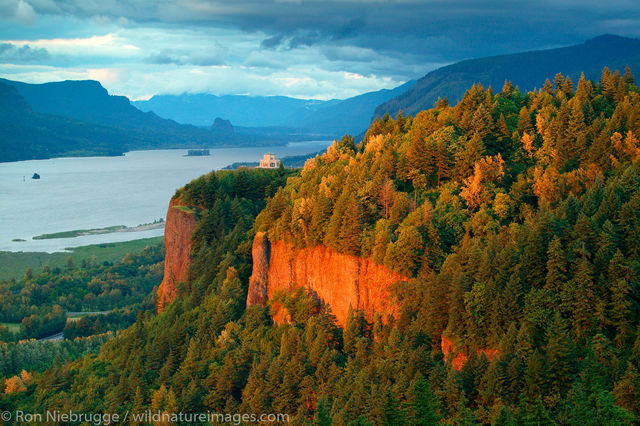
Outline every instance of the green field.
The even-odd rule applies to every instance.
[[[39,270],[45,265],[52,267],[65,267],[69,255],[75,264],[80,264],[83,259],[89,259],[95,256],[96,262],[110,261],[111,262],[120,260],[128,253],[137,253],[149,245],[163,244],[163,236],[124,242],[99,244],[72,248],[70,252],[58,252],[54,253],[36,252],[0,252],[0,280],[9,280],[13,278],[18,279],[24,275],[27,268],[31,268],[35,271]]]

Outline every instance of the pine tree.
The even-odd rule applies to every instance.
[[[479,390],[478,399],[481,404],[488,408],[493,406],[501,397],[504,391],[503,386],[504,385],[503,381],[502,373],[498,362],[492,362],[489,366],[481,380],[479,386]]]
[[[474,133],[469,141],[464,145],[464,149],[457,152],[455,156],[454,175],[459,178],[464,178],[469,176],[473,173],[474,167],[476,162],[480,161],[484,154],[484,147],[480,134]]]
[[[410,137],[411,138],[409,147],[405,155],[408,163],[410,167],[424,173],[430,173],[429,156],[429,152],[426,144],[424,131],[411,130]],[[413,128],[417,127],[415,124]]]
[[[467,407],[466,403],[467,403],[466,399],[463,395],[455,408],[455,413],[452,419],[453,424],[461,426],[471,426],[477,424],[477,419],[474,413],[471,409]]]
[[[594,319],[595,307],[597,306],[592,275],[593,269],[590,262],[586,257],[582,257],[577,262],[572,280],[567,284],[572,290],[571,304],[573,309],[572,316],[572,320],[574,332],[578,340],[584,339],[587,335],[594,325]]]
[[[405,424],[404,418],[404,414],[401,409],[398,401],[390,388],[387,388],[384,397],[382,409],[382,424],[386,426],[392,426],[396,425],[400,426]]]
[[[422,255],[423,240],[416,227],[410,225],[404,226],[399,230],[399,236],[397,241],[389,246],[385,260],[385,264],[404,275],[410,277],[414,275],[418,269]]]
[[[636,416],[640,415],[640,376],[636,367],[629,361],[625,375],[614,385],[613,393],[616,405],[621,407],[636,415]]]
[[[517,424],[516,420],[512,413],[506,406],[501,406],[497,418],[491,423],[495,426],[516,426]]]
[[[501,138],[508,138],[510,135],[510,133],[504,116],[501,112],[500,114],[497,125]]]
[[[450,150],[450,146],[453,142],[454,138],[454,129],[452,126],[448,126],[437,131],[432,134],[430,144],[430,148],[432,155],[434,168],[436,175],[436,186],[440,186],[441,180],[449,175],[452,162],[452,154]]]
[[[547,255],[548,259],[547,262],[547,271],[545,283],[545,288],[555,294],[559,295],[563,287],[566,280],[566,255],[563,250],[561,240],[555,235],[548,247]]]
[[[608,220],[606,220],[603,225],[602,230],[598,238],[596,245],[596,251],[594,261],[594,265],[597,271],[605,271],[617,248],[617,238],[615,230],[612,223]]]
[[[440,419],[438,415],[438,405],[436,400],[430,389],[429,384],[425,378],[420,373],[411,390],[410,394],[409,411],[410,415],[409,420],[412,425],[434,425],[439,423]]]
[[[378,204],[382,209],[382,214],[385,219],[389,219],[390,210],[394,200],[395,196],[395,190],[394,185],[392,180],[387,177],[384,181],[381,188],[380,193],[378,200]]]
[[[562,86],[562,91],[568,96],[569,96],[573,95],[573,83],[570,78],[571,77],[567,76]]]
[[[533,158],[534,150],[535,152],[534,141],[534,137],[531,133],[527,132],[525,132],[522,137],[521,139],[522,145],[522,147],[526,153],[529,159]]]
[[[608,317],[610,318],[611,324],[615,327],[616,333],[614,340],[618,348],[625,347],[632,335],[633,316],[632,311],[632,303],[629,297],[632,291],[627,278],[630,271],[624,264],[624,257],[621,251],[617,250],[609,264],[608,273],[608,283],[610,283],[610,293],[611,297]]]
[[[534,134],[534,128],[532,124],[530,115],[528,110],[526,106],[523,106],[519,113],[519,117],[517,126],[517,130],[520,136],[524,136],[525,133]]]
[[[339,232],[339,240],[338,247],[340,252],[348,254],[358,255],[360,252],[360,236],[361,232],[360,217],[360,213],[358,203],[355,198],[350,197],[347,202],[344,214],[342,218],[342,225]]]
[[[577,99],[580,105],[584,106],[585,102],[587,101],[592,89],[591,82],[586,79],[582,72],[578,82],[578,83],[576,92],[574,98]]]
[[[564,86],[565,80],[564,76],[560,73],[557,73],[554,77],[554,90],[556,93],[562,90],[563,86]]]
[[[524,376],[524,394],[529,400],[533,400],[543,394],[545,377],[546,377],[545,372],[544,363],[542,355],[536,350],[528,359]]]
[[[567,390],[571,383],[571,372],[572,352],[571,341],[566,328],[565,322],[558,311],[556,311],[553,320],[546,332],[546,338],[547,342],[546,349],[546,376],[549,388],[554,392],[560,394]]]

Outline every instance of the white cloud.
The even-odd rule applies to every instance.
[[[139,55],[140,48],[132,44],[127,40],[117,36],[112,33],[99,36],[98,35],[85,38],[62,38],[31,40],[4,40],[3,42],[19,46],[28,45],[35,47],[44,48],[52,54],[62,54],[74,56],[97,56],[104,55],[118,57],[124,57],[134,55]]]
[[[348,97],[375,90],[394,87],[402,83],[383,76],[358,76],[340,71],[328,71],[316,68],[308,68],[298,67],[275,71],[257,70],[243,66],[188,66],[143,64],[134,68],[121,67],[95,68],[60,68],[47,66],[11,65],[0,65],[0,75],[5,78],[35,83],[57,80],[72,79],[94,79],[100,81],[111,94],[125,95],[132,99],[148,98],[150,94],[204,93],[223,94],[282,95],[303,98],[327,99]]]

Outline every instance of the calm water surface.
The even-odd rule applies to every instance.
[[[300,155],[323,150],[329,145],[330,141],[299,142],[280,147],[211,149],[211,157],[185,157],[186,150],[132,151],[121,157],[59,158],[55,159],[0,163],[0,251],[61,251],[65,248],[108,242],[124,241],[163,235],[163,229],[134,232],[125,232],[60,239],[32,240],[33,236],[70,230],[99,228],[116,225],[135,226],[165,217],[169,201],[176,190],[198,176],[240,161],[258,161],[266,151],[273,152],[279,156]],[[41,180],[30,179],[34,172],[40,174]],[[19,238],[27,242],[12,242]]]

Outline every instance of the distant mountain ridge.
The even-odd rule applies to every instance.
[[[509,80],[523,91],[532,90],[547,78],[551,79],[559,72],[576,82],[582,71],[588,79],[597,79],[605,66],[622,71],[628,64],[633,71],[640,72],[640,40],[612,35],[603,35],[580,44],[566,47],[466,60],[434,70],[418,80],[415,85],[402,94],[383,103],[376,108],[374,116],[379,117],[386,113],[395,116],[400,109],[406,114],[414,115],[421,110],[431,108],[439,97],[447,97],[450,103],[456,103],[473,83],[480,83],[485,87],[491,86],[495,91],[500,90],[505,80]]]
[[[179,124],[174,121],[161,118],[153,113],[143,112],[132,106],[127,97],[109,95],[106,89],[98,82],[90,80],[76,81],[71,80],[39,84],[32,84],[15,81],[0,79],[1,83],[13,86],[35,112],[65,117],[85,122],[127,131],[131,137],[130,147],[137,148],[167,147],[186,144],[191,145],[220,144],[227,141],[214,138],[212,134],[206,130],[194,126]]]
[[[281,144],[298,140],[309,140],[311,136],[295,129],[285,128],[249,128],[229,126],[212,126],[215,116],[206,128],[182,124],[162,118],[151,112],[143,112],[132,105],[126,97],[109,95],[98,81],[66,81],[36,84],[0,79],[0,105],[4,106],[0,112],[0,162],[47,158],[63,156],[118,155],[133,149],[183,148],[197,148],[221,146],[263,146]]]
[[[143,111],[152,111],[162,117],[174,120],[180,123],[191,124],[199,126],[210,126],[213,118],[220,117],[231,121],[234,125],[252,127],[263,127],[283,124],[282,117],[290,116],[293,112],[325,102],[318,100],[308,100],[279,96],[263,96],[227,95],[200,94],[162,95],[156,95],[146,101],[133,101],[132,104]]]
[[[24,160],[29,159],[44,159],[57,156],[88,155],[122,155],[126,150],[125,145],[131,141],[126,131],[88,123],[73,119],[36,112],[18,92],[16,88],[0,81],[0,162]]]
[[[363,131],[369,126],[371,116],[377,105],[402,93],[411,87],[416,81],[410,81],[398,87],[371,92],[342,100],[334,99],[326,101],[311,99],[300,99],[282,96],[255,96],[233,95],[218,96],[209,94],[157,95],[146,101],[135,101],[131,103],[143,111],[152,111],[162,117],[174,120],[181,123],[203,126],[209,126],[213,117],[219,117],[229,120],[236,126],[254,127],[281,126],[306,130],[315,133],[329,134],[336,137],[349,133],[356,134]]]
[[[379,104],[409,90],[417,81],[411,80],[393,89],[385,89],[366,93],[339,101],[335,101],[320,105],[301,113],[296,121],[295,117],[290,118],[290,122],[296,123],[297,127],[310,129],[315,132],[322,131],[331,132],[339,136],[349,133],[356,135],[366,130],[371,123],[371,115]]]

